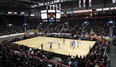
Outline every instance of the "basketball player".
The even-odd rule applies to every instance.
[[[65,46],[65,39],[63,39],[63,43]]]
[[[49,41],[50,45],[49,49],[53,50],[52,49],[52,44],[54,43],[50,42]]]
[[[43,52],[43,44],[41,44],[41,48]]]
[[[73,49],[74,49],[76,45],[75,46],[75,41],[73,39],[72,44]]]
[[[61,49],[60,44],[59,42],[58,45],[58,49]]]

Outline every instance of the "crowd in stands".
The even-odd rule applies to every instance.
[[[24,23],[22,19],[22,17],[16,16],[2,16],[1,14],[0,19],[0,36],[5,35],[14,34],[24,32],[23,30],[23,26],[22,21]]]
[[[24,39],[34,37],[32,36],[28,36],[30,37],[19,38],[21,37],[8,41],[6,41],[6,40],[1,43],[0,44],[0,67],[68,67],[68,66],[71,67],[107,67],[105,66],[110,65],[110,59],[107,53],[111,52],[110,51],[109,43],[103,43],[98,41],[95,45],[95,46],[90,49],[89,53],[85,56],[79,56],[77,55],[76,57],[69,55],[70,56],[64,55],[63,55],[47,51],[46,51],[32,47],[25,46],[21,44],[11,43],[19,40],[23,40]],[[57,63],[51,61],[49,60],[53,58],[54,57],[59,57],[63,60]],[[66,64],[67,66],[65,66]]]
[[[86,34],[91,34],[99,36],[109,36],[108,31],[109,33],[109,27],[107,21],[106,21],[102,19],[98,19],[100,20],[94,19],[96,20],[87,20],[89,21],[83,20],[74,20],[64,21],[53,23],[47,23],[49,22],[45,23],[42,23],[37,26],[40,26],[39,29],[40,32],[51,33],[71,33],[80,35],[81,33]],[[94,33],[91,33],[92,32]]]
[[[65,20],[66,19],[59,21],[61,22],[41,22],[43,21],[35,22],[29,21],[29,19],[26,19],[27,25],[23,25],[25,24],[24,16],[0,16],[0,36],[5,35],[19,33],[25,32],[24,30],[24,26],[25,28],[26,26],[28,31],[33,30],[38,30],[38,32],[49,33],[71,33],[81,35],[82,33],[85,34],[92,34],[98,36],[109,36],[109,29],[108,22],[110,19],[99,18],[97,19],[98,18],[94,19],[82,19],[72,20],[74,19],[70,20],[72,19],[68,20],[69,19]]]

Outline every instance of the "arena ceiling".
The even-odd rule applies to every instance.
[[[51,3],[54,4],[52,2],[60,1],[64,1],[62,0],[0,0],[0,8],[3,9],[30,9],[34,7],[38,7],[36,8],[43,6],[44,6],[45,3],[49,4],[48,3],[50,4]],[[57,2],[57,3],[58,3],[59,2]]]
[[[18,10],[26,9],[39,8],[40,8],[46,4],[48,5],[49,4],[62,3],[62,7],[65,7],[63,8],[67,7],[71,6],[75,6],[75,4],[78,5],[78,1],[80,0],[0,0],[0,9],[4,9],[2,10],[6,9],[4,10],[11,9],[20,9]],[[110,3],[113,1],[111,0],[92,0],[92,4],[94,5],[103,3],[102,4]],[[77,5],[76,7],[78,7]],[[70,7],[70,8],[71,8],[72,7]]]
[[[78,1],[80,0],[0,0],[0,13],[2,11],[6,11],[7,12],[9,10],[19,11],[24,10],[31,10],[36,9],[41,10],[45,10],[45,3],[47,3],[47,5],[52,4],[54,4],[61,3],[62,7],[62,9],[66,9],[71,8],[70,10],[73,10],[74,9],[77,10],[79,6],[78,5]],[[107,7],[111,6],[109,7],[114,7],[111,5],[112,3],[112,0],[92,0],[92,6],[94,9],[94,5],[99,5],[95,7],[100,8],[104,8],[106,6]],[[98,6],[102,6],[98,4],[103,4],[102,7],[98,7]],[[110,5],[106,3],[111,3]],[[116,4],[113,5],[116,6]],[[91,7],[90,9],[92,9]],[[76,6],[76,9],[75,8]]]

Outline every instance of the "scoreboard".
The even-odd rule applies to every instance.
[[[59,20],[61,16],[61,11],[59,10],[42,10],[41,13],[41,18],[42,20],[46,20],[50,22],[51,21]]]

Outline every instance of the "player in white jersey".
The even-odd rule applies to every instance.
[[[70,42],[70,46],[72,47],[73,46],[73,42],[71,40]]]
[[[76,45],[74,40],[73,39],[72,44],[73,49],[74,49]]]

